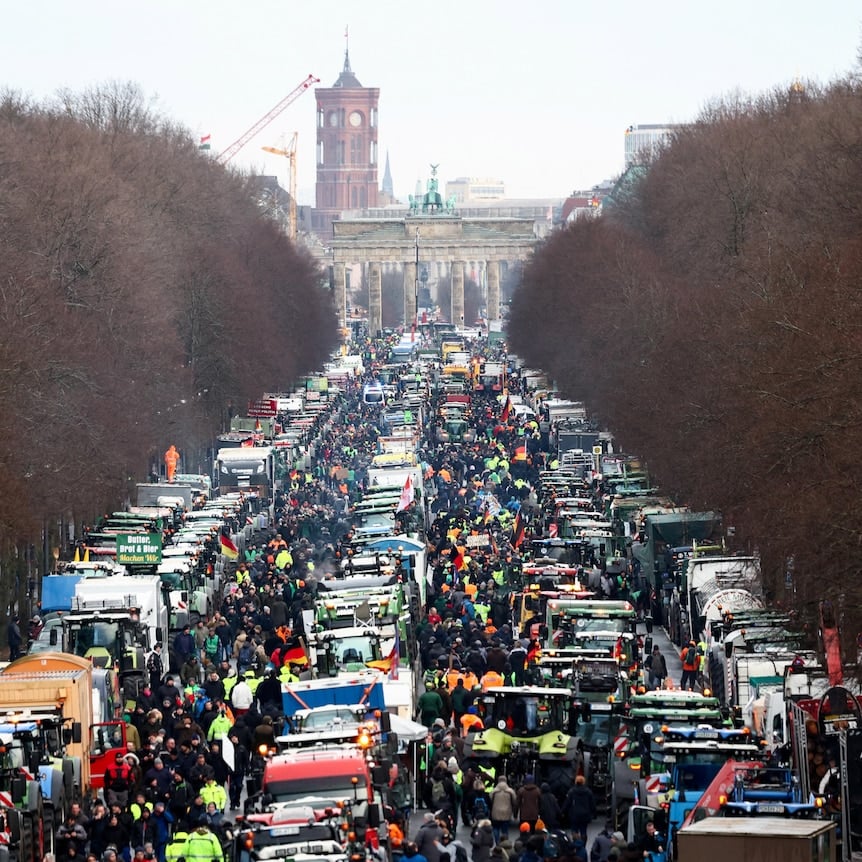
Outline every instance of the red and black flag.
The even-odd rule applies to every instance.
[[[517,549],[523,541],[525,530],[525,524],[524,519],[520,511],[516,515],[513,525],[512,541],[511,541],[513,548]]]

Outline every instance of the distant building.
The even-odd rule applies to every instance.
[[[624,159],[625,169],[635,164],[641,164],[657,153],[658,149],[669,140],[673,132],[678,128],[677,124],[643,124],[630,126],[625,130],[624,153]]]
[[[502,180],[490,178],[460,177],[446,183],[445,199],[447,199],[454,195],[457,204],[469,204],[487,201],[497,201],[505,198],[505,185]]]
[[[348,51],[346,49],[343,70],[331,88],[316,88],[317,110],[317,159],[316,204],[312,218],[314,229],[324,238],[332,235],[331,223],[347,210],[363,209],[378,206],[378,114],[379,88],[363,87],[351,69]]]

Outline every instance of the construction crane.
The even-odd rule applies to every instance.
[[[296,155],[298,132],[294,132],[289,143],[286,148],[262,147],[263,152],[285,157],[289,160],[289,199],[288,234],[291,240],[295,240],[297,235],[296,176]]]
[[[216,161],[223,165],[227,163],[255,136],[278,116],[294,101],[304,92],[321,80],[310,73],[307,78],[303,81],[270,111],[259,120],[237,140],[220,153]]]

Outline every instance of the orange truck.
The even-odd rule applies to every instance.
[[[31,771],[45,774],[44,764],[52,763],[54,769],[62,774],[62,788],[53,791],[55,804],[61,795],[65,805],[91,795],[103,786],[105,767],[113,762],[117,751],[127,752],[125,722],[114,719],[120,699],[117,677],[113,670],[95,668],[88,659],[66,653],[42,652],[24,656],[5,667],[0,675],[0,725],[13,726],[36,722],[38,739],[28,749],[28,758],[40,757],[41,769]],[[48,799],[47,786],[43,783],[43,798]]]

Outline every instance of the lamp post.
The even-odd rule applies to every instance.
[[[415,237],[415,260],[414,283],[414,306],[413,339],[415,342],[415,336],[418,329],[419,321],[419,307],[418,303],[419,293],[419,249],[420,231],[417,226]]]

